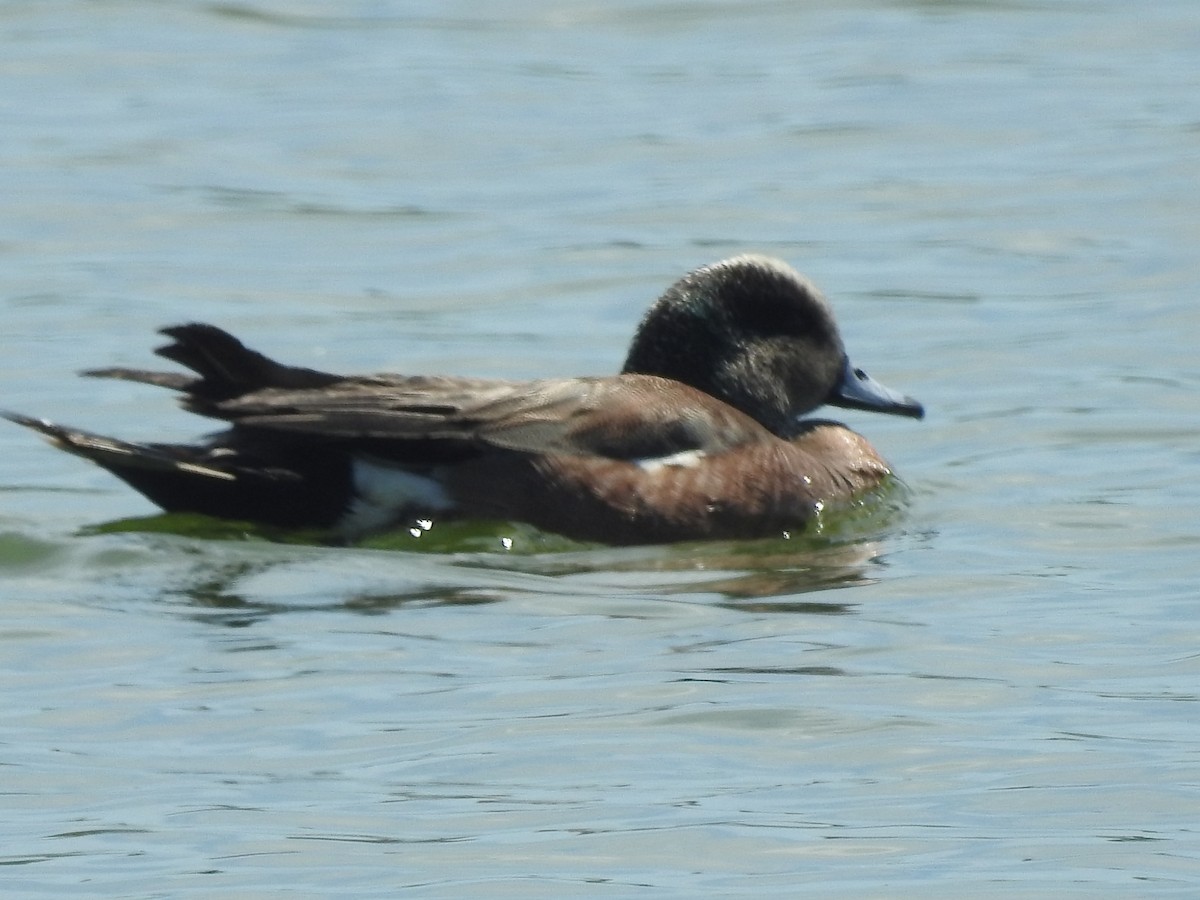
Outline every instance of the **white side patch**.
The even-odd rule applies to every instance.
[[[406,514],[439,512],[453,508],[454,504],[439,483],[432,478],[384,464],[357,458],[352,465],[352,469],[355,497],[347,513],[339,524],[339,530],[353,534],[361,534],[391,526]]]
[[[699,465],[706,455],[703,450],[694,449],[680,452],[666,456],[647,458],[635,460],[636,464],[645,471],[654,472],[667,467],[691,468]]]

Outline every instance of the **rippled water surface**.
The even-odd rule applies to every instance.
[[[81,367],[148,364],[160,325],[209,320],[294,363],[341,370],[437,371],[509,377],[613,372],[646,303],[684,270],[741,251],[771,252],[809,273],[833,299],[855,362],[928,405],[924,423],[846,412],[903,474],[910,497],[900,513],[781,542],[616,550],[562,546],[521,532],[509,553],[489,530],[349,549],[132,524],[155,510],[102,472],[0,422],[0,771],[4,772],[0,883],[6,896],[205,897],[1194,897],[1200,887],[1200,487],[1200,363],[1200,7],[1191,1],[614,3],[170,2],[51,0],[0,4],[0,316],[0,405],[131,438],[180,439],[206,430],[151,387],[75,379]]]

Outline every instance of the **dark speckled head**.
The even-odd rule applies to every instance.
[[[850,365],[829,304],[809,281],[783,262],[763,256],[746,254],[697,269],[673,284],[650,309],[637,330],[623,372],[653,374],[689,384],[749,414],[776,434],[786,435],[794,431],[796,418],[826,403],[915,416],[922,414],[918,403],[887,391]],[[854,382],[850,391],[842,389],[850,377]]]

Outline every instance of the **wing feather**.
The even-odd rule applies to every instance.
[[[343,380],[319,390],[261,390],[215,405],[214,413],[239,428],[289,433],[328,441],[369,444],[374,448],[389,447],[389,454],[403,457],[407,445],[445,444],[456,450],[496,448],[531,454],[561,453],[631,460],[660,457],[691,450],[715,452],[767,434],[763,427],[738,411],[694,389],[653,376],[627,375],[615,377],[512,382],[430,377],[387,377]]]

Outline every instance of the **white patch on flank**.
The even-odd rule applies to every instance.
[[[706,455],[703,450],[694,449],[676,453],[661,457],[654,457],[635,460],[636,464],[646,472],[655,472],[667,467],[693,468],[699,465]]]
[[[381,463],[359,458],[352,463],[352,474],[355,496],[346,515],[339,524],[339,530],[352,534],[360,534],[383,528],[393,524],[408,511],[427,513],[449,510],[455,505],[439,483],[432,478]]]

